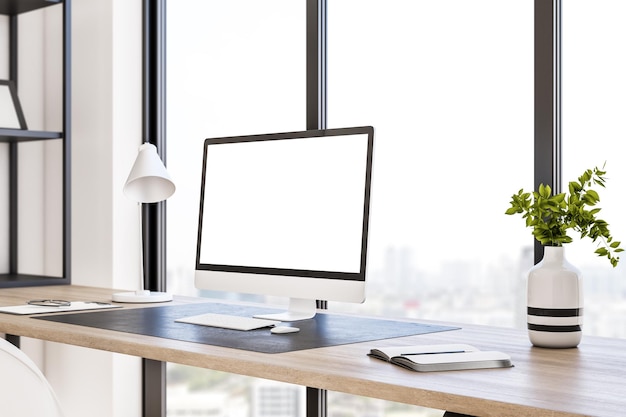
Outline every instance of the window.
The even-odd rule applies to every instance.
[[[328,127],[371,124],[376,128],[369,252],[368,296],[364,306],[331,306],[387,316],[405,316],[512,327],[525,325],[525,273],[532,264],[532,237],[519,221],[504,215],[510,196],[520,188],[533,188],[533,8],[531,2],[463,1],[430,2],[341,0],[330,3],[328,21]],[[441,415],[435,411],[386,402],[377,402],[379,415],[392,415],[400,410],[416,415]],[[341,404],[368,404],[368,400],[330,391],[328,398],[330,411],[342,410]]]
[[[367,311],[388,316],[407,316],[507,326],[525,322],[524,310],[510,307],[523,302],[523,272],[532,265],[532,237],[519,221],[504,215],[511,194],[523,187],[532,188],[533,128],[533,6],[527,1],[500,2],[488,1],[415,2],[407,0],[395,0],[383,3],[341,0],[329,5],[328,54],[328,127],[371,124],[376,128],[371,217]]]
[[[176,193],[167,202],[167,238],[168,291],[178,294],[197,295],[193,283],[203,144],[204,138],[263,132],[267,133],[305,129],[306,113],[305,91],[306,67],[304,50],[305,40],[305,1],[275,0],[261,2],[254,0],[209,1],[202,0],[177,0],[167,2],[167,111],[168,169],[177,185]],[[287,386],[279,389],[276,383],[168,363],[167,412],[168,416],[189,415],[243,414],[253,406],[262,406],[263,412],[286,412],[304,404],[302,387]],[[267,389],[277,394],[261,403],[257,401]]]
[[[264,132],[268,133],[304,129],[305,117],[305,56],[302,50],[304,43],[304,1],[273,0],[269,2],[238,0],[225,2],[196,0],[176,0],[167,3],[167,107],[168,169],[177,184],[177,191],[168,202],[168,241],[176,243],[168,245],[168,290],[178,294],[195,294],[193,284],[203,144],[205,138]]]
[[[599,217],[609,222],[611,232],[615,240],[626,241],[626,223],[621,209],[626,177],[624,137],[626,133],[623,116],[626,112],[626,82],[622,74],[626,71],[626,57],[620,51],[626,38],[626,28],[620,23],[626,16],[626,4],[618,0],[598,0],[592,8],[584,0],[567,1],[563,6],[563,184],[565,190],[569,181],[575,180],[587,169],[606,164],[607,178],[606,188],[597,189],[601,199],[598,205],[602,210]],[[611,337],[626,338],[626,285],[624,264],[626,257],[622,255],[621,264],[614,270],[605,259],[594,256],[595,244],[586,239],[567,245],[566,254],[567,259],[582,271],[585,291],[585,333]]]
[[[533,189],[534,158],[533,69],[533,3],[525,0],[449,0],[444,2],[328,0],[327,119],[329,128],[370,125],[376,128],[368,270],[368,299],[364,305],[331,304],[330,309],[390,316],[400,316],[525,328],[525,276],[533,261],[533,237],[521,219],[504,215],[511,195],[521,188]],[[179,0],[168,2],[168,168],[179,185],[176,195],[168,201],[168,289],[179,294],[194,294],[193,277],[202,141],[211,136],[302,130],[305,126],[305,1],[227,1]],[[624,104],[626,59],[617,53],[626,34],[620,19],[626,15],[626,7],[618,0],[598,0],[600,7],[590,8],[583,0],[572,0],[563,8],[563,181],[576,178],[582,170],[606,162],[610,179],[606,190],[601,190],[603,212],[616,238],[624,239],[626,229],[617,209],[623,182],[626,178],[620,152]],[[624,304],[626,289],[622,264],[613,272],[603,259],[596,259],[586,241],[568,246],[568,258],[585,271],[587,298],[584,333],[625,337]],[[242,413],[254,404],[288,415],[302,403],[301,393],[274,383],[170,366],[169,394],[191,395],[190,386],[210,388]],[[442,414],[438,411],[332,393],[328,398],[329,416],[364,415],[363,410],[382,416],[397,413],[425,416]],[[216,389],[218,382],[224,387],[236,387],[235,391]],[[185,410],[170,410],[172,416]]]

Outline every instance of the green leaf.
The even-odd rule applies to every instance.
[[[560,193],[553,196],[550,185],[540,184],[537,190],[532,192],[526,192],[522,189],[512,196],[509,208],[504,213],[508,215],[520,214],[525,221],[526,226],[532,228],[532,234],[537,241],[544,245],[559,246],[574,241],[568,234],[569,229],[575,232],[582,238],[588,237],[594,242],[599,242],[595,253],[608,259],[612,266],[616,266],[620,259],[614,255],[623,251],[621,242],[613,240],[607,222],[596,217],[601,209],[595,206],[601,200],[598,192],[589,188],[594,185],[605,187],[605,171],[597,168],[584,170],[578,181],[572,181],[568,183],[568,193]]]
[[[594,252],[600,256],[606,256],[608,254],[608,250],[605,248],[602,247],[597,249]]]
[[[551,195],[551,187],[548,185],[540,184],[539,189],[539,195],[544,198],[549,198]]]

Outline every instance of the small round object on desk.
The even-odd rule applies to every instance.
[[[296,327],[286,326],[277,326],[272,328],[270,332],[273,334],[284,334],[295,333],[300,331],[300,329]]]

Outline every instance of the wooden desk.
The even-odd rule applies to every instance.
[[[621,417],[626,415],[626,340],[586,337],[577,349],[553,350],[532,347],[524,332],[509,329],[464,325],[462,330],[277,354],[266,354],[131,334],[33,319],[29,317],[0,314],[0,332],[131,355],[160,361],[177,363],[329,390],[440,409],[477,416],[496,417],[548,416],[553,417],[576,416]],[[515,368],[427,373],[412,372],[366,356],[371,347],[431,343],[470,343],[483,350],[500,350],[511,354]],[[0,293],[0,305],[18,305],[30,299],[50,297],[69,300],[110,301],[113,290],[74,286],[49,286],[45,287],[3,289]],[[178,297],[174,303],[198,302],[198,299]],[[141,308],[147,305],[127,305],[123,308]]]

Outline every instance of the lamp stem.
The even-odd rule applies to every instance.
[[[138,226],[139,236],[139,250],[140,254],[139,259],[139,274],[140,284],[139,288],[142,293],[145,291],[144,263],[144,249],[143,234],[142,203],[138,202],[137,206],[138,208],[138,212],[139,222]]]

